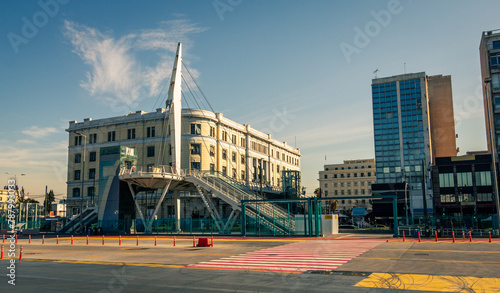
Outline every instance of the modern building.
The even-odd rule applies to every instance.
[[[492,164],[497,167],[493,169],[493,187],[494,185],[493,196],[497,212],[500,209],[499,191],[498,184],[498,169],[500,138],[499,134],[500,132],[500,30],[483,32],[479,48],[482,80],[483,96],[483,101],[485,114],[487,145],[488,152],[492,154]],[[497,222],[500,222],[500,213],[497,213]]]
[[[361,196],[371,196],[371,184],[375,183],[376,176],[375,165],[375,159],[361,159],[359,160],[346,160],[341,164],[330,164],[324,166],[324,170],[319,172],[319,177],[320,187],[324,192],[324,197]],[[358,207],[362,207],[367,210],[371,210],[371,205],[368,199],[342,199],[338,201],[337,210],[343,213],[350,214],[353,208]]]
[[[256,190],[265,189],[282,191],[282,171],[300,171],[300,150],[289,145],[253,128],[249,125],[240,124],[224,117],[222,113],[214,113],[206,110],[190,109],[182,109],[182,141],[181,145],[182,169],[195,169],[219,172]],[[94,120],[88,117],[82,122],[71,121],[67,130],[69,137],[67,186],[68,190],[67,209],[68,217],[78,214],[82,203],[84,209],[88,206],[96,206],[106,189],[101,184],[106,167],[101,166],[103,151],[107,152],[112,147],[124,147],[135,152],[136,160],[133,164],[137,171],[150,171],[156,166],[168,166],[172,164],[169,128],[165,122],[168,113],[162,107],[153,112],[139,111],[123,116]],[[201,217],[208,216],[200,199],[198,207],[191,198],[191,204],[180,208],[189,219],[194,212]],[[167,218],[173,215],[174,204],[167,198],[158,213],[158,218]],[[154,209],[154,201],[159,193],[149,194],[149,204],[146,193],[139,198],[143,209]],[[224,209],[221,203],[221,214]]]
[[[424,206],[427,205],[427,211],[432,210],[432,193],[430,181],[430,167],[438,156],[454,156],[458,153],[456,147],[451,82],[451,76],[428,76],[423,72],[372,79],[372,90],[376,175],[376,184],[388,184],[408,182],[410,192],[411,210],[416,214],[425,214]],[[422,201],[424,190],[428,196],[426,202]],[[425,174],[426,181],[422,180]]]
[[[491,215],[496,213],[496,209],[493,200],[493,173],[494,167],[491,154],[469,154],[464,156],[444,157],[436,158],[436,164],[432,167],[433,181],[433,198],[436,215],[440,225],[450,228],[454,227],[481,228],[491,228],[497,218],[492,219]]]

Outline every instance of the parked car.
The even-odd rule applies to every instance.
[[[373,225],[372,228],[372,229],[381,230],[390,230],[390,227],[380,224],[375,224],[377,225]]]

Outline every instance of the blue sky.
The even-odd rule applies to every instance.
[[[413,1],[409,0],[351,1],[266,1],[232,0],[184,1],[93,1],[43,0],[39,1],[2,1],[0,5],[0,100],[3,111],[0,117],[0,180],[7,183],[8,173],[25,175],[17,179],[29,194],[39,199],[47,184],[61,199],[65,192],[68,134],[64,131],[70,120],[95,119],[123,115],[136,110],[150,111],[159,106],[156,102],[161,86],[169,78],[176,42],[184,42],[183,58],[195,75],[198,83],[216,111],[235,121],[271,133],[273,137],[299,147],[302,153],[302,181],[309,195],[318,185],[318,173],[325,163],[339,163],[346,159],[374,158],[370,89],[374,69],[379,69],[378,77],[400,74],[414,72],[424,71],[429,75],[452,75],[457,141],[461,151],[486,149],[478,48],[482,31],[500,28],[498,17],[500,1]]]

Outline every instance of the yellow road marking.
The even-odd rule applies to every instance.
[[[24,259],[27,261],[51,262],[60,263],[68,263],[87,264],[108,265],[118,265],[123,266],[121,265],[133,266],[154,267],[176,268],[185,268],[185,265],[157,264],[144,264],[138,263],[116,262],[110,262],[88,261],[82,261],[60,260],[56,260],[36,259]]]
[[[428,259],[419,259],[399,258],[385,258],[367,257],[359,256],[355,258],[358,259],[365,259],[382,260],[386,260],[407,261],[420,261],[435,262],[439,262],[460,263],[479,263],[486,264],[484,263],[491,264],[500,264],[500,262],[480,261],[469,261],[449,260]]]
[[[372,273],[369,277],[359,282],[355,285],[356,287],[383,288],[405,290],[433,291],[444,292],[498,292],[500,287],[500,278],[491,278],[469,277],[456,276],[436,275],[400,274]]]
[[[421,250],[408,248],[406,249],[383,249],[375,248],[371,250],[395,251],[399,251],[418,252],[447,252],[462,253],[466,252],[467,253],[492,253],[496,254],[500,253],[500,251],[476,251],[456,250]]]

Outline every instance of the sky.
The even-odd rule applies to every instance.
[[[462,155],[469,150],[485,150],[486,144],[478,49],[482,32],[499,28],[500,1],[413,0],[322,1],[274,0],[140,1],[87,1],[65,0],[15,1],[0,2],[0,162],[0,182],[5,182],[13,176],[31,197],[42,200],[46,185],[61,199],[66,196],[68,132],[69,121],[120,116],[136,110],[151,111],[165,104],[160,95],[163,84],[169,79],[177,42],[183,42],[183,59],[216,112],[241,124],[247,124],[301,150],[302,184],[310,196],[318,186],[318,173],[325,164],[341,163],[345,160],[374,158],[371,85],[375,69],[378,77],[425,71],[429,75],[451,75],[458,146]]]

